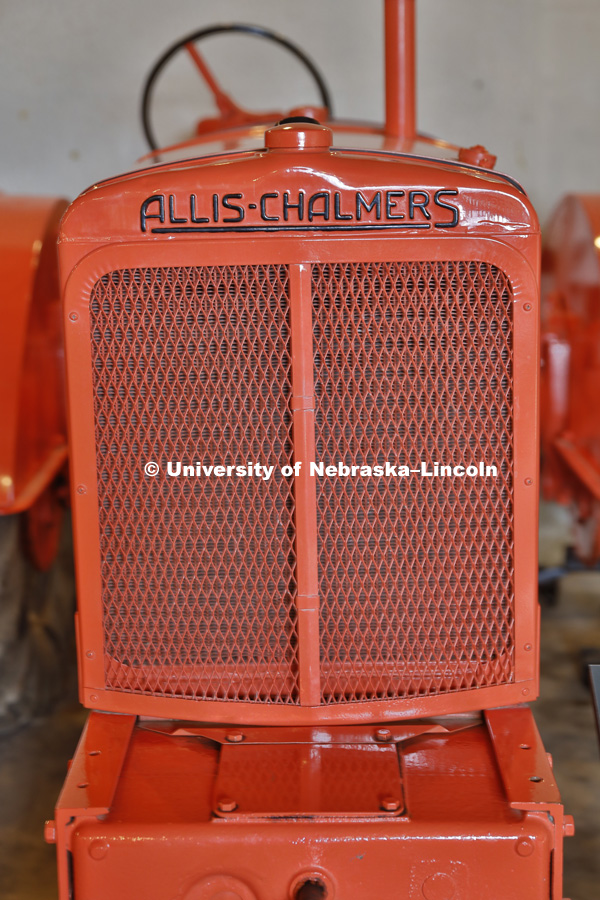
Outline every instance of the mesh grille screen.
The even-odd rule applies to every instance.
[[[106,275],[94,286],[91,307],[106,672],[107,687],[124,691],[196,698],[284,703],[298,703],[293,481],[276,473],[292,460],[291,428],[288,278],[285,266],[126,269]],[[269,482],[255,478],[168,477],[167,462],[230,464],[267,462],[277,468]],[[160,475],[151,479],[142,470],[148,460],[160,464]]]
[[[421,461],[460,464],[484,462],[497,465],[499,478],[421,477],[415,474],[405,478],[317,478],[320,570],[322,701],[328,703],[425,695],[509,682],[513,669],[512,362],[512,295],[507,277],[494,266],[482,263],[427,263],[317,265],[313,269],[313,286],[317,459],[332,464],[406,463],[416,470]]]
[[[293,478],[281,477],[281,467],[293,462],[289,291],[286,266],[234,266],[120,270],[100,278],[92,292],[91,321],[100,523],[106,685],[110,689],[163,696],[297,705],[296,544]],[[512,293],[507,276],[489,263],[410,263],[317,264],[313,268],[313,340],[317,461],[350,465],[401,464],[494,464],[499,477],[317,477],[322,702],[326,704],[430,695],[506,683],[513,679],[514,633],[512,468]],[[271,479],[167,475],[168,461],[184,465],[265,463],[276,467]],[[148,460],[161,466],[156,478],[143,474]]]

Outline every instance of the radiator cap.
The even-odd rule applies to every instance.
[[[265,132],[265,145],[267,149],[302,150],[327,150],[332,146],[333,135],[332,130],[307,117],[296,116],[285,119]]]

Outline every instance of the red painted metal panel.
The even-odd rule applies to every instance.
[[[497,760],[503,753],[492,730],[476,715],[446,721],[453,731],[422,734],[397,745],[403,782],[405,810],[395,816],[378,812],[369,818],[354,815],[348,805],[358,789],[347,777],[344,761],[330,770],[316,762],[303,768],[305,805],[296,818],[215,814],[212,807],[219,766],[218,744],[204,737],[165,735],[140,725],[120,739],[126,754],[110,811],[101,817],[75,808],[75,819],[64,827],[72,857],[72,886],[77,900],[130,899],[133,891],[149,900],[209,900],[228,890],[233,898],[271,900],[293,897],[295,888],[306,879],[318,879],[328,887],[327,900],[358,900],[367,896],[400,896],[412,899],[501,896],[515,900],[562,900],[560,873],[555,873],[562,851],[563,827],[541,809],[520,811],[511,807]],[[531,732],[531,713],[510,710],[497,724],[500,745],[521,740],[522,734]],[[280,744],[241,744],[228,750],[250,750],[268,766]],[[264,781],[243,783],[249,771],[240,756],[237,775],[240,791],[269,791]],[[320,802],[326,793],[348,811],[333,817],[321,813]],[[358,728],[352,744],[376,755],[381,752]],[[286,790],[281,771],[272,784],[283,809]],[[59,852],[66,855],[67,840],[59,837]],[[348,749],[337,743],[334,750],[342,756]],[[386,760],[395,749],[384,743]],[[283,745],[309,749],[312,743]],[[67,900],[66,885],[61,886],[61,900]]]
[[[215,815],[233,821],[255,818],[313,816],[389,817],[399,815],[403,808],[403,794],[396,745],[368,743],[323,744],[315,742],[308,743],[240,744],[223,746],[220,753],[218,772],[214,787],[213,810]]]

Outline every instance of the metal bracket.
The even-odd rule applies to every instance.
[[[70,824],[83,818],[98,817],[109,813],[117,787],[136,721],[136,716],[103,713],[94,711],[89,715],[56,806],[56,822],[47,822],[45,834],[48,842],[57,844],[57,853],[59,892],[61,897],[69,896],[69,873],[68,852],[70,848]]]
[[[428,733],[447,733],[452,729],[434,721],[404,724],[392,723],[380,726],[343,725],[337,726],[238,726],[224,727],[167,721],[143,720],[139,722],[142,728],[175,737],[194,737],[206,739],[222,745],[243,743],[248,744],[308,744],[313,745],[342,744],[346,745],[399,743]]]

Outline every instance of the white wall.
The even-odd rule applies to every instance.
[[[155,58],[178,37],[214,22],[240,20],[267,25],[291,38],[312,55],[330,82],[338,115],[376,119],[382,118],[382,10],[378,0],[170,0],[0,0],[0,189],[11,192],[59,193],[72,197],[94,180],[127,169],[145,150],[138,114],[140,89],[145,75]],[[523,181],[544,220],[560,195],[571,190],[600,191],[600,0],[418,0],[419,124],[422,130],[463,145],[482,143],[499,156],[498,168]],[[214,49],[210,58],[215,68],[225,63],[222,79],[241,99],[261,108],[301,102],[308,87],[294,89],[292,68],[283,63],[260,84],[262,55],[232,44],[232,50]],[[200,86],[184,61],[171,73],[180,97],[162,101],[172,107],[167,114],[181,113],[182,122],[192,121],[203,111],[186,105]]]

